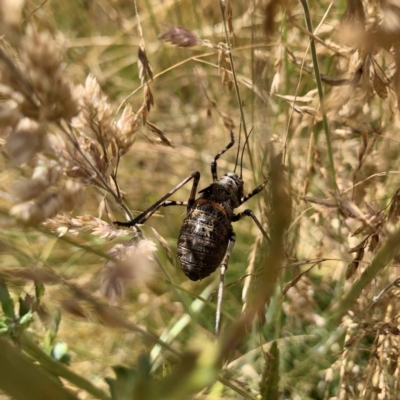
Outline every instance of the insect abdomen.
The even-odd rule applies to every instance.
[[[231,225],[229,217],[223,207],[218,204],[202,199],[198,199],[183,222],[178,239],[178,246],[177,253],[179,262],[184,272],[188,278],[195,281],[207,277],[216,270],[224,258],[229,240]]]

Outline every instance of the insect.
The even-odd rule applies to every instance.
[[[220,327],[220,316],[225,274],[230,256],[236,240],[236,236],[231,224],[247,216],[251,217],[259,228],[266,240],[270,241],[268,236],[261,224],[252,211],[247,209],[235,215],[234,210],[263,190],[269,179],[267,179],[248,194],[244,195],[244,184],[242,176],[242,164],[239,176],[235,172],[238,163],[240,142],[239,144],[234,172],[229,172],[219,179],[217,175],[217,160],[229,149],[234,145],[234,132],[230,130],[230,141],[226,147],[215,156],[211,164],[211,171],[213,182],[199,192],[200,196],[196,198],[197,189],[200,178],[200,173],[196,171],[191,174],[158,201],[131,221],[123,222],[115,221],[115,225],[129,227],[143,223],[149,218],[161,207],[173,206],[178,205],[187,207],[187,213],[180,230],[177,247],[177,257],[183,271],[188,278],[194,281],[202,279],[210,275],[220,266],[220,281],[218,291],[215,331],[218,335]],[[192,179],[193,183],[188,202],[166,200]],[[248,135],[242,151],[242,157],[248,139]]]

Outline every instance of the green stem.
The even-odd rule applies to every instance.
[[[310,36],[310,45],[313,64],[316,81],[320,102],[320,106],[322,117],[323,126],[326,138],[330,168],[332,184],[334,191],[337,192],[338,190],[336,182],[335,171],[332,147],[329,129],[324,104],[324,97],[321,78],[320,74],[317,54],[314,40],[312,36]],[[307,0],[300,0],[304,10],[306,24],[307,28],[311,35],[313,34],[313,30],[311,18],[308,4]]]
[[[41,349],[25,335],[21,335],[20,341],[23,350],[32,358],[40,363],[43,367],[47,369],[53,374],[65,379],[77,387],[86,391],[99,399],[106,400],[110,400],[110,397],[104,392],[95,386],[89,381],[72,371],[64,364],[52,358]]]
[[[400,228],[398,228],[388,239],[378,252],[372,261],[363,272],[357,281],[356,280],[350,289],[341,300],[339,304],[332,309],[332,315],[331,319],[336,323],[338,323],[341,317],[351,308],[356,305],[355,303],[361,292],[366,286],[370,284],[380,271],[383,270],[394,257],[400,253]]]

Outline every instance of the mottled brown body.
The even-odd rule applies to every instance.
[[[226,253],[228,244],[233,232],[231,223],[233,214],[233,210],[239,203],[243,190],[243,182],[235,173],[228,173],[219,180],[201,191],[201,196],[195,200],[193,204],[188,206],[188,213],[182,224],[178,240],[177,253],[178,259],[182,269],[188,278],[195,281],[205,278],[215,271],[220,265]]]
[[[179,234],[177,251],[178,259],[182,269],[188,278],[194,281],[205,278],[215,271],[221,263],[226,252],[232,227],[227,212],[219,204],[206,200],[198,199],[193,206],[184,220]]]

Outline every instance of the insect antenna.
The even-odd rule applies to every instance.
[[[246,137],[246,138],[242,151],[240,165],[240,177],[242,180],[242,175],[243,161],[244,153],[247,143],[248,145],[248,140],[250,136],[253,131],[254,127],[252,127],[250,131]]]
[[[235,163],[235,167],[233,171],[235,174],[238,163],[240,148],[241,131],[242,127],[242,120],[240,120],[239,134],[238,139],[238,145],[236,159]]]

